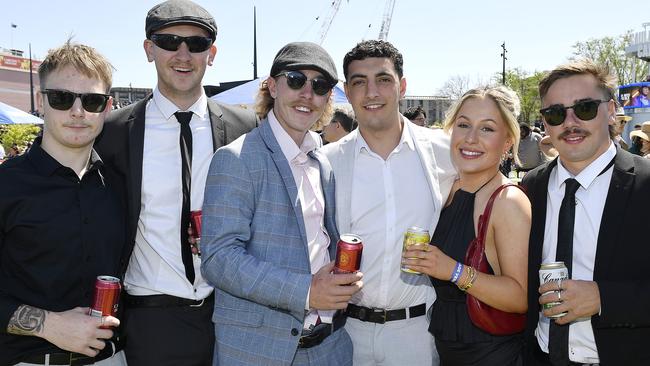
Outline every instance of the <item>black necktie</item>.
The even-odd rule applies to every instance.
[[[182,160],[182,194],[183,198],[181,216],[180,234],[181,254],[182,259],[185,269],[186,276],[190,283],[194,284],[195,276],[193,263],[193,259],[189,242],[189,235],[187,231],[189,227],[190,219],[190,209],[191,197],[190,193],[191,181],[192,151],[192,134],[190,126],[190,121],[192,117],[192,112],[179,112],[175,113],[176,118],[181,125],[181,129],[179,142]]]
[[[575,194],[580,186],[579,182],[572,178],[565,180],[565,193],[561,205],[559,213],[558,236],[556,255],[556,261],[563,261],[568,269],[569,278],[571,278],[572,268],[573,242],[576,200]],[[561,325],[557,324],[551,319],[549,333],[549,358],[552,364],[556,366],[564,366],[569,364],[568,346],[569,336],[569,324]]]

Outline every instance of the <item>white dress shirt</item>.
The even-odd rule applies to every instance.
[[[565,187],[564,181],[569,178],[574,178],[581,184],[576,193],[575,221],[574,225],[572,269],[571,279],[593,281],[593,276],[597,246],[598,235],[603,212],[613,171],[612,166],[604,173],[599,175],[616,155],[616,147],[611,142],[609,148],[575,177],[562,165],[561,158],[555,169],[551,173],[549,179],[547,201],[547,209],[542,256],[542,263],[555,262],[557,243],[559,210],[564,197]],[[571,361],[582,363],[599,363],[599,358],[590,318],[577,320],[570,324],[569,335],[569,357]],[[535,332],[541,349],[548,353],[549,330],[550,320],[540,312],[538,325]]]
[[[311,273],[314,274],[331,261],[328,250],[330,239],[324,226],[324,208],[325,202],[321,184],[319,163],[315,160],[308,157],[308,153],[319,147],[320,138],[314,131],[308,131],[304,138],[300,147],[295,142],[283,128],[271,110],[268,114],[267,119],[273,133],[281,148],[283,154],[289,163],[297,189],[303,216],[311,269]],[[304,324],[306,328],[315,323],[319,315],[323,323],[331,323],[334,311],[321,311],[311,311],[306,318]],[[309,291],[306,302],[306,310],[309,309]]]
[[[146,295],[165,294],[196,300],[206,298],[213,290],[201,276],[199,255],[193,255],[195,274],[194,286],[187,280],[181,256],[181,246],[189,243],[180,243],[180,228],[182,204],[182,182],[181,157],[179,144],[180,126],[174,114],[180,110],[156,88],[153,93],[153,97],[146,106],[141,195],[141,207],[134,248],[124,280],[126,291],[132,295]],[[202,95],[189,109],[193,114],[190,124],[192,132],[192,149],[191,210],[201,210],[205,184],[213,150],[212,132],[206,94]]]
[[[351,196],[351,233],[358,235],[362,238],[364,247],[361,263],[364,286],[361,291],[354,295],[350,302],[365,307],[388,309],[400,309],[424,303],[431,305],[435,298],[435,293],[427,276],[405,273],[400,270],[403,236],[410,226],[429,228],[434,217],[435,209],[431,203],[433,198],[409,128],[404,127],[398,144],[386,160],[371,150],[360,133],[356,141]]]

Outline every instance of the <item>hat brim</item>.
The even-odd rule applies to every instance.
[[[650,137],[647,133],[640,130],[635,130],[631,132],[630,133],[630,138],[637,137],[638,137],[647,141],[650,141]]]
[[[619,120],[621,120],[627,122],[631,121],[633,118],[631,116],[621,115],[616,115],[616,119]]]

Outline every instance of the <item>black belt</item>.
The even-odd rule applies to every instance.
[[[388,321],[400,320],[422,316],[426,314],[426,305],[425,303],[402,309],[389,310],[369,308],[352,304],[348,304],[346,312],[347,316],[363,321],[383,324]]]
[[[109,358],[122,350],[122,345],[119,343],[115,343],[111,341],[106,341],[106,345],[103,349],[99,351],[98,355],[94,357],[90,357],[82,354],[70,352],[56,353],[49,353],[49,365],[71,365],[75,366],[90,365]],[[32,356],[28,356],[19,362],[34,364],[46,364],[46,355],[34,355]]]
[[[311,330],[304,330],[302,335],[298,343],[298,348],[310,348],[320,344],[330,335],[345,325],[347,318],[339,311],[334,317],[331,324],[327,323],[322,323],[317,325]]]
[[[137,296],[126,294],[124,298],[125,305],[129,308],[156,307],[183,307],[181,306],[199,307],[212,304],[214,303],[214,295],[213,293],[204,299],[196,300],[189,299],[168,295],[159,295]]]

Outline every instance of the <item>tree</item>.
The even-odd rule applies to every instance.
[[[470,89],[470,78],[466,75],[454,75],[447,80],[439,90],[438,93],[439,95],[448,97],[453,100],[458,100],[464,93]]]
[[[21,147],[24,147],[36,137],[40,131],[40,127],[33,125],[25,125],[20,124],[16,125],[4,125],[0,134],[0,140],[6,151],[10,147],[15,144]]]
[[[629,29],[626,33],[615,37],[609,37],[590,39],[584,42],[578,42],[573,45],[573,56],[569,59],[573,60],[583,58],[587,58],[597,63],[608,67],[611,73],[615,75],[618,79],[619,85],[623,85],[644,80],[648,74],[648,62],[626,54],[625,49],[631,42],[633,35],[633,31]]]
[[[520,98],[521,112],[518,121],[529,123],[538,119],[539,110],[541,107],[541,102],[538,90],[538,84],[545,74],[542,72],[535,71],[532,74],[520,68],[515,68],[506,71],[506,85],[516,92]],[[502,77],[500,73],[494,75],[494,82],[500,82]]]

